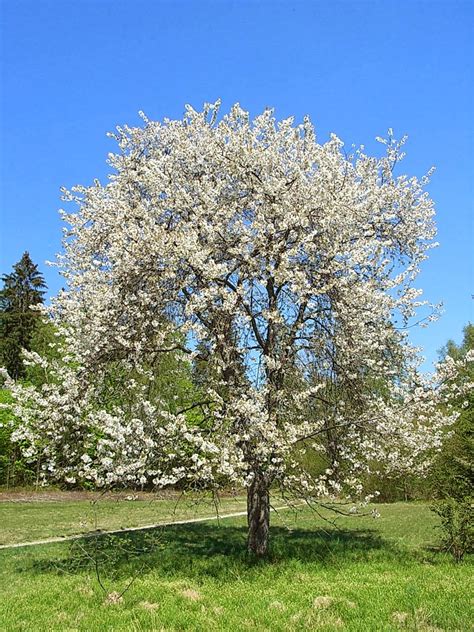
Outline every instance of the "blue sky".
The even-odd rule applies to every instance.
[[[348,144],[365,144],[368,149],[377,149],[374,138],[392,127],[397,136],[410,135],[402,171],[421,176],[434,164],[437,170],[429,190],[437,205],[440,246],[425,265],[418,284],[432,302],[444,301],[444,317],[428,328],[411,332],[414,342],[423,346],[427,369],[448,337],[460,340],[463,325],[473,318],[473,111],[473,71],[474,3],[469,1],[307,1],[186,0],[162,1],[78,0],[3,0],[1,7],[2,40],[1,111],[1,217],[0,272],[7,272],[26,249],[44,271],[52,295],[61,287],[61,279],[43,264],[60,250],[61,226],[58,215],[60,186],[89,183],[106,175],[106,154],[116,148],[105,133],[121,123],[139,124],[138,110],[143,110],[150,118],[181,117],[186,102],[198,108],[205,102],[222,98],[224,111],[237,101],[254,114],[272,105],[278,117],[311,115],[321,141],[333,131]]]

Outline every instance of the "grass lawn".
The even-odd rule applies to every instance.
[[[93,495],[91,500],[72,500],[62,501],[60,493],[55,493],[55,500],[44,499],[41,494],[31,494],[31,502],[5,501],[0,502],[0,545],[12,544],[78,534],[97,529],[104,530],[114,530],[166,522],[216,515],[215,505],[210,497],[198,499],[189,495],[169,498],[160,498],[151,494],[140,496],[138,500],[125,500],[131,495],[121,494],[115,498],[110,494],[102,499],[99,494]],[[245,511],[245,497],[222,497],[218,513],[232,513]]]
[[[448,557],[429,548],[436,542],[436,520],[425,504],[398,503],[378,506],[382,518],[354,517],[337,520],[337,527],[330,526],[306,508],[295,515],[288,511],[272,516],[272,554],[267,562],[253,562],[245,556],[245,523],[244,518],[159,528],[155,530],[26,548],[0,551],[0,630],[43,631],[183,630],[224,631],[352,630],[362,632],[392,630],[434,631],[439,630],[470,631],[474,620],[472,587],[472,557],[457,565]],[[115,599],[112,593],[120,593],[133,578],[133,582],[120,600]],[[128,504],[131,519],[136,506],[135,501]],[[104,591],[96,579],[96,561]],[[18,504],[19,515],[25,509]]]

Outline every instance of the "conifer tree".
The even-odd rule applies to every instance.
[[[30,349],[31,338],[38,322],[39,313],[31,309],[34,305],[43,304],[46,284],[43,276],[31,259],[29,254],[26,250],[20,261],[13,266],[13,272],[2,276],[3,287],[0,291],[0,364],[4,366],[12,378],[17,379],[24,376],[25,372],[21,357],[22,349]]]

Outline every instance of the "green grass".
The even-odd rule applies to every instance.
[[[123,630],[176,631],[180,630],[227,631],[347,630],[360,632],[398,630],[429,631],[448,630],[464,632],[472,629],[471,558],[460,565],[430,547],[436,542],[436,520],[426,505],[399,503],[379,506],[382,517],[377,520],[367,517],[344,518],[337,521],[337,527],[329,526],[307,508],[294,516],[288,511],[272,517],[272,551],[268,562],[254,562],[245,555],[245,525],[243,519],[227,519],[218,524],[211,522],[160,528],[156,530],[20,549],[0,551],[0,630],[5,631],[106,631]],[[122,591],[134,577],[132,584],[119,603],[107,603],[106,593]],[[95,559],[106,591],[101,589],[95,577]]]
[[[42,500],[30,502],[0,502],[0,545],[40,540],[55,537],[79,534],[96,529],[104,530],[115,530],[152,524],[215,515],[215,506],[211,499],[201,500],[187,496],[182,498],[178,496],[173,499],[125,500],[123,496],[114,500],[108,498],[102,501],[98,495],[96,501],[48,501]],[[219,509],[220,513],[233,513],[245,510],[245,498],[241,497],[222,497]]]

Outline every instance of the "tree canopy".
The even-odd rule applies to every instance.
[[[394,175],[405,140],[379,139],[385,150],[381,157],[369,156],[362,147],[347,154],[339,137],[319,144],[309,118],[298,126],[290,119],[277,122],[271,109],[252,120],[238,104],[219,119],[217,102],[198,112],[189,107],[182,121],[151,122],[143,114],[143,128],[119,128],[114,135],[120,150],[108,158],[113,171],[107,183],[63,191],[66,200],[77,204],[76,212],[62,214],[69,227],[59,263],[69,286],[52,303],[66,363],[49,363],[39,356],[29,358],[51,372],[51,382],[40,391],[16,389],[17,412],[25,421],[23,438],[46,455],[48,476],[64,480],[91,479],[98,484],[139,483],[200,485],[216,489],[223,484],[241,484],[248,488],[250,550],[263,555],[267,546],[270,485],[278,485],[284,494],[346,498],[360,494],[362,476],[374,461],[386,468],[415,467],[436,443],[449,417],[437,407],[444,380],[425,382],[417,371],[417,354],[408,342],[404,327],[424,304],[413,282],[435,236],[433,203],[424,189],[429,179]],[[206,368],[197,398],[177,408],[164,401],[153,387],[157,359],[168,356]],[[136,374],[123,382],[123,400],[109,407],[101,397],[111,362]],[[303,467],[297,453],[309,447],[323,456],[329,466],[315,475]],[[47,432],[48,446],[37,440]]]
[[[452,377],[452,389],[453,395],[448,404],[451,408],[456,410],[459,415],[441,451],[434,464],[432,476],[435,496],[439,498],[472,499],[474,484],[474,364],[470,362],[462,365],[461,369]],[[449,340],[441,352],[441,359],[450,362],[461,362],[470,354],[474,354],[474,325],[470,323],[464,328],[462,343],[458,345],[453,340]]]

